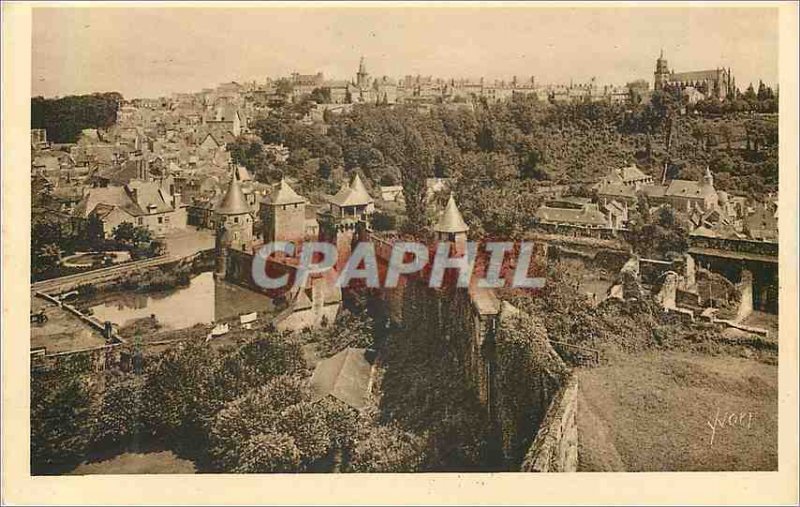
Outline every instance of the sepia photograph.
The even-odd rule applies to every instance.
[[[25,166],[3,162],[3,203],[14,199],[26,221],[3,219],[4,249],[11,224],[22,255],[3,255],[3,271],[21,281],[12,300],[4,287],[3,313],[22,313],[12,338],[23,351],[14,361],[26,388],[4,376],[3,389],[21,391],[25,405],[14,405],[23,474],[41,480],[230,474],[291,480],[347,475],[355,482],[383,477],[519,478],[589,472],[773,472],[797,472],[797,243],[797,185],[797,77],[780,58],[797,56],[796,3],[702,4],[397,3],[45,3],[28,5],[30,45],[21,51],[29,61],[16,86],[27,93],[13,126],[30,134],[30,146],[15,145],[16,157],[30,156],[30,192],[10,186],[8,171],[28,182]],[[781,13],[792,16],[788,53]],[[794,415],[779,425],[785,401]],[[783,143],[795,150],[787,168]]]

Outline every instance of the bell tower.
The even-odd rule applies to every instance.
[[[662,49],[656,63],[656,68],[654,74],[654,90],[661,90],[668,82],[669,73],[668,64],[667,60],[664,58],[663,49]]]

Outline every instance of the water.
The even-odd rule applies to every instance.
[[[215,280],[211,272],[203,272],[191,279],[189,286],[155,293],[142,294],[132,293],[114,293],[101,296],[96,304],[90,307],[100,321],[110,321],[122,327],[135,320],[155,315],[158,322],[166,329],[180,329],[203,323],[209,323],[256,311],[263,312],[276,310],[271,299],[263,294],[225,282]]]

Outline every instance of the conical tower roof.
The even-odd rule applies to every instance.
[[[366,200],[371,201],[372,199],[369,194],[358,173],[356,173],[352,182],[351,187],[356,197]]]
[[[349,187],[344,185],[337,194],[330,198],[330,202],[340,207],[349,206],[360,206],[369,204],[374,202],[374,201],[367,191],[358,173],[357,172]]]
[[[435,226],[433,231],[443,233],[457,233],[462,232],[466,233],[469,229],[456,205],[455,200],[451,194],[444,212]]]
[[[250,209],[240,185],[235,167],[226,193],[221,202],[215,208],[215,213],[223,215],[234,215],[250,213]]]
[[[274,205],[284,205],[306,203],[305,199],[294,191],[283,177],[277,187],[273,189],[269,195],[265,197],[264,202]]]

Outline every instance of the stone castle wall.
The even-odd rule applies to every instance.
[[[578,465],[578,430],[577,419],[579,391],[577,378],[572,376],[554,397],[544,419],[539,427],[537,434],[523,462],[522,471],[529,472],[576,472]]]

